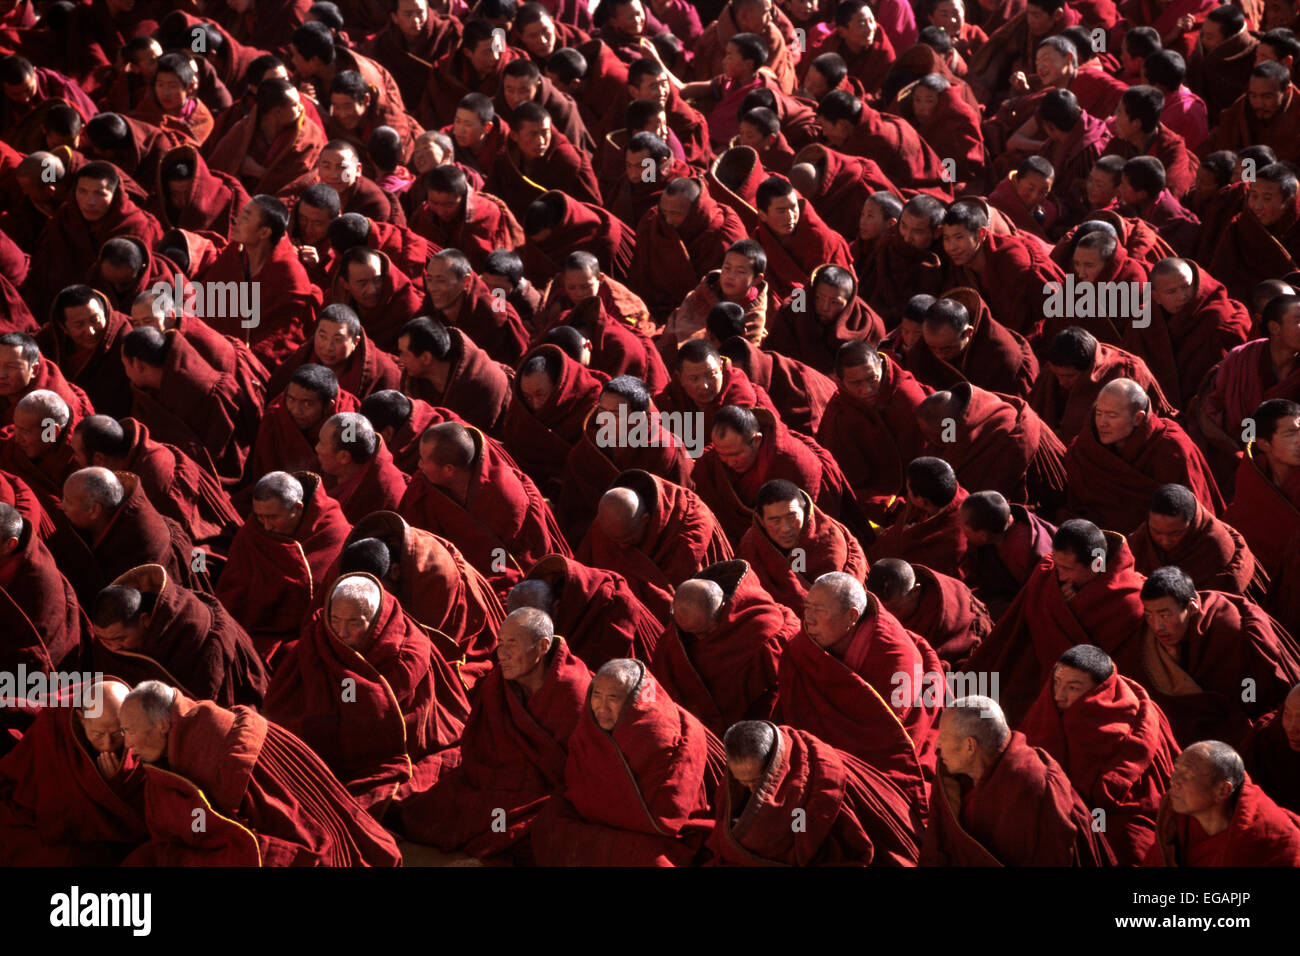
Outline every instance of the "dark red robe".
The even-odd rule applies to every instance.
[[[1039,362],[1026,338],[996,320],[983,298],[972,288],[957,288],[944,293],[943,298],[953,299],[965,306],[974,327],[968,345],[955,362],[940,359],[921,341],[907,353],[907,370],[919,380],[934,389],[947,388],[961,382],[968,382],[988,391],[1023,397],[1029,395],[1039,374]]]
[[[926,640],[946,667],[959,671],[982,641],[992,631],[993,621],[986,606],[961,579],[934,571],[922,565],[912,565],[917,586],[922,590],[914,613],[906,617],[896,615],[903,626]]]
[[[1244,596],[1262,596],[1267,587],[1268,576],[1237,529],[1212,514],[1198,502],[1197,510],[1182,539],[1173,549],[1167,551],[1159,546],[1151,535],[1146,520],[1127,537],[1134,557],[1136,570],[1148,575],[1160,567],[1173,565],[1181,569],[1191,577],[1198,590],[1217,590]]]
[[[844,237],[830,228],[817,213],[811,203],[799,197],[799,219],[793,234],[788,237],[779,237],[764,223],[760,223],[753,235],[762,245],[768,257],[767,282],[775,294],[782,299],[788,298],[796,285],[806,285],[814,270],[822,265],[833,264],[853,272],[852,254]]]
[[[1054,374],[1045,366],[1038,376],[1028,397],[1029,405],[1063,442],[1068,444],[1092,421],[1094,403],[1102,388],[1115,378],[1127,378],[1135,381],[1147,391],[1154,413],[1163,418],[1172,418],[1178,411],[1169,401],[1144,360],[1118,347],[1099,342],[1094,363],[1068,390],[1062,388]]]
[[[1143,866],[1286,867],[1300,866],[1300,815],[1283,808],[1250,779],[1248,775],[1237,799],[1228,830],[1209,838],[1192,817],[1175,813],[1167,796],[1162,802],[1157,820],[1157,839],[1144,862]]]

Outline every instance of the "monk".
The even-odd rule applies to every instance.
[[[785,164],[789,168],[772,171],[786,173],[798,190],[811,204],[814,210],[832,230],[847,238],[857,234],[861,208],[870,196],[881,191],[896,195],[899,191],[873,159],[860,156],[849,156],[815,142],[793,153]],[[747,118],[741,128],[749,124]]]
[[[463,170],[456,165],[444,164],[433,169],[423,178],[428,197],[409,221],[411,229],[440,248],[458,248],[469,258],[472,268],[480,273],[488,255],[497,248],[515,249],[524,243],[522,228],[514,216],[499,197],[472,188]]]
[[[423,792],[436,783],[442,771],[458,762],[456,746],[470,706],[454,665],[440,655],[428,635],[371,576],[353,573],[340,577],[294,647],[283,654],[267,692],[266,713],[314,748],[363,807],[378,819],[408,795]],[[355,688],[355,695],[340,695],[335,689],[344,684]]]
[[[1091,184],[1094,172],[1111,137],[1106,123],[1086,110],[1072,91],[1060,88],[1048,90],[1038,101],[1035,114],[1036,123],[1046,136],[1038,154],[1050,162],[1056,174],[1051,193],[1061,211],[1061,218],[1068,222],[1084,218],[1098,203],[1094,201]],[[1116,188],[1120,178],[1117,169],[1113,177]],[[1122,168],[1117,156],[1114,164]]]
[[[943,458],[917,457],[907,464],[904,474],[904,492],[896,503],[896,516],[866,550],[871,561],[892,557],[922,564],[942,573],[957,577],[966,549],[966,542],[958,523],[958,512],[967,493],[958,480],[951,466]]]
[[[1281,807],[1248,776],[1239,753],[1223,741],[1209,740],[1192,744],[1179,756],[1169,791],[1162,800],[1157,820],[1156,840],[1143,864],[1147,866],[1217,867],[1300,866],[1300,816]]]
[[[214,596],[177,585],[160,565],[142,565],[123,574],[96,596],[90,610],[95,639],[85,655],[84,665],[134,681],[168,678],[200,700],[212,700],[224,707],[242,704],[260,708],[267,688],[268,673],[249,636]]]
[[[327,139],[323,127],[306,114],[298,89],[287,79],[268,77],[257,87],[255,107],[226,132],[207,152],[211,169],[235,175],[250,195],[262,193],[275,194],[313,170]]]
[[[945,288],[945,267],[939,256],[943,249],[942,223],[947,212],[944,203],[932,196],[921,194],[912,197],[903,205],[895,223],[887,227],[878,242],[874,268],[875,282],[867,300],[872,307],[883,315],[896,314],[916,294],[936,296]]]
[[[1166,717],[1139,682],[1120,674],[1108,654],[1092,644],[1071,646],[1057,661],[1050,678],[1020,726],[1028,745],[1041,748],[1057,760],[1098,821],[1119,866],[1140,866],[1154,842],[1156,817],[1162,798],[1168,789],[1180,749]]]
[[[987,608],[963,581],[899,559],[886,558],[875,562],[865,583],[869,592],[909,631],[924,638],[947,669],[961,670],[967,660],[992,629],[993,623]]]
[[[130,327],[126,317],[114,309],[106,296],[87,285],[78,284],[65,287],[56,295],[51,310],[51,321],[37,336],[43,354],[62,369],[70,382],[83,390],[99,411],[112,415],[126,415],[130,409],[130,388],[119,357],[121,341]],[[107,245],[101,254],[101,265],[108,250]]]
[[[131,687],[115,679],[101,679],[71,689],[64,697],[48,701],[16,747],[0,761],[0,864],[11,866],[106,866],[119,864],[131,850],[149,837],[144,818],[144,768],[124,746],[119,716],[121,705]]]
[[[401,859],[392,837],[355,801],[324,763],[303,741],[243,705],[229,710],[210,702],[196,702],[161,681],[145,681],[128,694],[120,712],[127,748],[146,765],[146,820],[151,840],[132,855],[131,863],[149,865],[337,866],[397,864]],[[197,834],[191,827],[199,810],[207,826]]]
[[[622,573],[644,605],[662,621],[668,621],[675,588],[705,568],[733,557],[733,550],[717,518],[696,492],[639,469],[621,473],[600,499],[595,520],[578,549],[578,559],[588,565]]]
[[[1131,530],[1142,522],[1151,492],[1163,484],[1176,483],[1187,486],[1213,515],[1224,513],[1223,499],[1203,454],[1176,423],[1151,414],[1149,395],[1136,381],[1121,378],[1113,380],[1101,389],[1094,405],[1094,422],[1073,440],[1064,458],[1069,482],[1068,506],[1073,513],[1088,515],[1108,529]]]
[[[1046,750],[1030,745],[1022,732],[1012,731],[998,703],[986,696],[973,695],[959,699],[946,707],[939,731],[940,767],[932,787],[929,823],[922,840],[920,865],[937,866],[1056,866],[1089,867],[1114,865],[1115,859],[1103,836],[1097,832],[1087,806],[1073,787],[1066,771]],[[1032,828],[1023,827],[1024,820],[1035,820]]]
[[[15,405],[12,424],[0,431],[0,468],[22,480],[38,498],[45,509],[52,511],[57,510],[62,484],[77,467],[70,441],[71,434],[76,422],[69,407],[58,394],[47,390],[29,392]]]
[[[1026,583],[1041,560],[1049,554],[1056,527],[1023,506],[1010,504],[996,491],[982,491],[967,496],[958,510],[959,527],[966,543],[966,551],[960,567],[961,577],[987,606],[996,621]]]
[[[410,476],[419,468],[419,438],[429,425],[461,418],[449,409],[432,406],[418,399],[413,399],[394,389],[375,391],[362,402],[360,410],[370,421],[391,452],[399,470]]]
[[[1282,806],[1295,813],[1300,805],[1300,789],[1296,772],[1300,751],[1300,684],[1293,686],[1282,705],[1258,721],[1241,747],[1241,754],[1252,776],[1266,792]]]
[[[761,350],[744,336],[745,317],[741,307],[726,301],[711,310],[706,326],[710,340],[716,343],[721,354],[771,398],[774,410],[790,429],[811,437],[817,431],[826,404],[836,392],[835,381],[799,360],[776,352]]]
[[[171,149],[162,156],[159,166],[156,189],[149,209],[156,217],[164,230],[180,228],[196,232],[209,231],[225,236],[229,234],[240,211],[249,199],[249,195],[237,176],[232,173],[211,169],[196,147],[190,144],[182,144]]]
[[[775,479],[761,486],[755,502],[753,523],[738,543],[737,556],[749,563],[759,582],[777,602],[802,617],[806,593],[817,578],[832,571],[845,573],[865,582],[867,562],[860,543],[844,525],[819,510],[805,491],[790,481]]]
[[[1065,496],[1065,446],[1020,397],[1002,396],[963,382],[928,396],[917,408],[917,425],[927,439],[926,451],[949,462],[963,487],[999,491],[1009,500],[1052,512]]]
[[[426,265],[425,285],[432,316],[460,329],[495,360],[512,366],[519,361],[526,350],[528,335],[513,307],[491,292],[471,268],[468,258],[457,249],[443,249],[432,257]]]
[[[1237,471],[1235,496],[1223,519],[1241,532],[1250,548],[1271,579],[1281,580],[1288,555],[1288,544],[1300,531],[1300,471],[1300,404],[1283,398],[1274,398],[1260,404],[1248,421],[1254,424],[1254,441],[1249,444]]]
[[[7,636],[0,648],[0,666],[13,673],[22,664],[32,671],[53,672],[66,662],[73,662],[90,636],[90,628],[72,586],[63,574],[34,524],[10,504],[0,502],[0,584],[4,597],[0,602]]]
[[[716,819],[709,846],[719,865],[790,866],[909,866],[915,863],[919,850],[920,811],[907,794],[878,769],[846,752],[833,748],[812,734],[792,727],[758,720],[733,723],[723,738],[729,770],[717,796]],[[815,823],[809,828],[791,827],[792,816],[811,806],[818,806]]]
[[[696,718],[673,701],[641,662],[618,658],[603,665],[592,680],[579,722],[569,739],[563,789],[544,807],[532,831],[535,861],[542,866],[638,865],[683,866],[693,863],[713,827],[710,799],[724,773],[721,743]]]
[[[554,189],[541,195],[528,206],[520,220],[527,240],[520,253],[525,265],[525,274],[535,283],[543,283],[559,270],[565,255],[576,249],[583,249],[596,255],[604,272],[620,280],[627,279],[635,244],[635,230],[601,207],[568,196],[565,192]]]
[[[460,548],[470,563],[488,578],[499,595],[504,595],[540,557],[553,553],[571,557],[572,553],[550,508],[532,480],[515,465],[502,446],[471,427],[455,422],[447,422],[427,428],[421,439],[419,472],[413,479],[397,510],[409,523],[447,538]]]
[[[1268,591],[1268,576],[1255,557],[1243,536],[1235,528],[1211,514],[1184,485],[1169,484],[1158,487],[1149,500],[1146,520],[1127,537],[1137,571],[1148,575],[1161,567],[1174,565],[1190,576],[1198,590],[1212,590],[1259,599]]]
[[[1144,579],[1133,569],[1133,558],[1123,538],[1080,518],[1065,521],[1051,538],[1051,553],[1036,566],[1027,583],[968,662],[969,670],[999,671],[1002,704],[1012,718],[1022,718],[1037,696],[1054,661],[1073,644],[1096,644],[1113,657],[1139,641],[1144,612],[1139,594]]]
[[[586,664],[571,652],[564,637],[559,636],[546,613],[530,606],[514,610],[502,623],[496,664],[477,689],[460,743],[460,764],[444,773],[434,788],[405,800],[400,811],[406,837],[448,851],[461,850],[481,859],[508,859],[521,865],[532,862],[531,836],[538,814],[562,786],[569,742],[585,708],[591,678]],[[504,828],[497,823],[497,808],[504,810]]]
[[[401,369],[390,354],[382,350],[366,332],[361,319],[353,309],[343,303],[325,306],[318,318],[313,336],[279,366],[268,385],[269,394],[279,395],[289,383],[291,377],[302,365],[310,363],[324,366],[334,373],[341,389],[362,401],[373,392],[398,388],[401,380]]]
[[[391,350],[402,327],[422,310],[419,288],[385,254],[363,246],[355,246],[341,253],[334,266],[327,296],[330,302],[348,306],[357,313],[380,348]]]
[[[1230,295],[1239,301],[1248,301],[1257,282],[1284,275],[1296,270],[1300,253],[1300,206],[1297,202],[1300,182],[1290,168],[1283,164],[1273,163],[1257,170],[1255,181],[1247,187],[1246,207],[1232,218],[1221,234],[1208,267],[1210,272],[1223,283]]]
[[[397,468],[382,438],[375,431],[369,420],[357,412],[341,412],[333,415],[321,425],[315,449],[316,459],[327,482],[331,496],[338,500],[346,518],[352,524],[377,511],[394,511],[405,492],[410,478]]]
[[[716,415],[710,434],[711,444],[699,461],[692,476],[701,497],[707,502],[731,540],[737,544],[752,524],[754,503],[761,485],[774,478],[784,478],[805,489],[818,507],[842,523],[859,539],[871,540],[871,532],[849,483],[827,451],[808,438],[787,429],[768,409],[726,406]]]
[[[326,571],[339,555],[350,528],[337,502],[327,495],[319,475],[272,472],[259,478],[252,491],[252,514],[235,537],[216,595],[241,625],[248,631],[263,659],[273,666],[282,643],[293,642],[312,611],[316,591],[324,586]]]
[[[777,696],[777,669],[785,644],[799,632],[799,619],[793,611],[773,600],[746,562],[735,560],[708,567],[676,589],[673,599],[672,616],[650,662],[650,669],[670,695],[711,729],[727,727],[739,719],[767,719],[773,714]]]
[[[401,388],[411,401],[446,409],[465,421],[492,435],[501,435],[511,393],[512,369],[493,360],[468,334],[433,317],[422,316],[404,325],[398,337],[398,363],[403,371]]]
[[[246,478],[251,481],[273,471],[309,471],[320,473],[321,467],[316,450],[325,421],[338,412],[355,412],[359,404],[356,398],[340,389],[334,373],[322,366],[309,363],[301,366],[294,372],[284,392],[268,404],[246,467]]]
[[[578,296],[574,307],[561,316],[561,323],[547,332],[569,326],[586,341],[584,364],[595,371],[611,377],[631,375],[644,382],[653,395],[668,385],[669,376],[668,370],[653,339],[641,329],[646,321],[638,314],[635,326],[628,317],[607,309],[599,290],[610,281],[600,273],[595,258],[587,253],[575,252],[566,261],[566,267],[579,260],[580,269],[565,268],[565,287],[572,285]],[[579,273],[584,274],[583,287],[579,288],[570,279]],[[596,294],[585,295],[594,289]]]
[[[708,313],[718,304],[729,301],[743,308],[746,318],[746,338],[761,345],[766,335],[767,316],[780,304],[766,277],[769,264],[767,253],[756,239],[742,239],[725,248],[721,268],[705,273],[677,308],[668,317],[660,337],[660,346],[667,360],[690,340],[704,336]]]
[[[860,502],[873,517],[903,490],[905,464],[920,456],[925,440],[915,425],[916,410],[930,390],[907,371],[863,340],[845,343],[837,352],[834,369],[838,393],[828,402],[816,435],[817,441],[836,458]]]
[[[930,305],[922,323],[922,343],[907,352],[907,369],[920,381],[933,388],[942,388],[962,381],[986,390],[1024,398],[1028,396],[1039,373],[1039,365],[1029,342],[994,319],[983,299],[973,289],[959,288],[950,291]]]
[[[1296,100],[1294,83],[1288,66],[1276,61],[1264,60],[1257,63],[1251,72],[1244,92],[1222,112],[1203,149],[1207,153],[1219,150],[1240,151],[1248,146],[1265,145],[1274,150],[1278,160],[1293,163],[1300,161],[1300,151],[1294,142],[1300,134],[1300,101]]]
[[[1136,381],[1146,392],[1157,415],[1169,419],[1178,411],[1168,400],[1145,360],[1116,346],[1102,343],[1090,331],[1078,326],[1069,326],[1056,334],[1048,343],[1043,362],[1045,369],[1037,378],[1028,397],[1030,406],[1064,443],[1068,444],[1087,427],[1100,389],[1118,377]]]
[[[852,257],[846,240],[828,227],[788,180],[774,176],[761,183],[756,196],[755,205],[761,221],[753,236],[762,244],[768,259],[767,277],[773,292],[783,300],[789,297],[796,286],[805,284],[815,268],[828,263],[852,270]]]
[[[655,405],[663,413],[677,413],[674,417],[680,423],[675,430],[688,448],[703,446],[721,409],[728,406],[751,408],[762,406],[774,411],[774,403],[764,390],[754,384],[746,373],[722,355],[710,341],[692,338],[677,350],[672,363],[672,377],[667,387],[655,397]]]
[[[907,120],[889,113],[881,112],[846,90],[829,91],[817,104],[817,117],[827,143],[844,154],[873,157],[890,181],[902,188],[921,190],[946,196],[952,191],[945,179],[945,167],[938,156]]]

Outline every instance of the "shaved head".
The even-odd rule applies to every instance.
[[[685,581],[677,588],[673,598],[672,612],[675,623],[684,632],[698,636],[707,634],[716,624],[721,614],[725,599],[723,589],[714,581],[696,578]]]
[[[615,543],[627,547],[633,547],[640,543],[647,524],[649,516],[644,503],[636,491],[625,487],[616,487],[606,492],[599,502],[596,521],[601,531]]]

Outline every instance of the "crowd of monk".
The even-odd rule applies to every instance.
[[[0,862],[11,865],[398,865],[404,861],[544,865],[1300,866],[1300,489],[1300,0],[666,0],[0,0],[0,685],[17,690],[0,701]]]

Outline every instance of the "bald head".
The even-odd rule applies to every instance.
[[[120,720],[121,707],[131,689],[126,683],[110,678],[96,680],[84,689],[84,696],[80,698],[77,714],[80,726],[89,744],[99,754],[119,754],[123,747]]]
[[[916,577],[913,567],[906,561],[900,559],[888,558],[872,562],[867,583],[868,590],[875,595],[892,611],[892,605],[911,592],[916,585]]]
[[[689,579],[676,589],[673,599],[672,610],[674,621],[679,629],[688,634],[703,636],[713,630],[720,618],[725,600],[725,595],[721,587],[714,581],[703,579]]]
[[[941,766],[949,774],[967,775],[977,782],[995,762],[1010,740],[1011,730],[999,705],[990,697],[974,695],[956,700],[944,709],[940,725],[939,746]]]
[[[624,710],[633,699],[632,692],[653,679],[647,676],[643,665],[632,659],[615,659],[605,663],[596,673],[590,688],[590,705],[593,718],[600,729],[610,733],[614,730]]]
[[[144,763],[158,763],[166,754],[171,722],[171,711],[177,691],[162,681],[150,680],[139,684],[127,694],[120,708],[120,720],[126,746]]]
[[[71,523],[80,530],[102,531],[125,498],[125,490],[115,473],[103,467],[88,467],[75,472],[66,479],[64,484],[62,508]]]
[[[641,497],[632,488],[616,487],[606,492],[602,497],[598,506],[596,521],[600,531],[614,543],[623,547],[634,547],[640,544],[648,523],[649,516]]]
[[[382,603],[382,590],[378,583],[367,575],[353,574],[340,578],[331,591],[327,612],[329,625],[334,634],[344,643],[355,650],[363,650],[368,641],[372,627],[375,623]]]
[[[1135,380],[1120,378],[1107,383],[1100,391],[1094,404],[1094,424],[1098,439],[1105,445],[1116,446],[1125,441],[1144,424],[1149,415],[1150,400],[1144,389]]]
[[[512,608],[502,625],[498,636],[497,655],[503,678],[514,682],[528,695],[540,688],[544,680],[548,656],[556,639],[553,621],[546,610],[535,606],[519,605]],[[513,588],[509,599],[514,605],[516,592],[525,584],[546,584],[538,581],[525,581]]]

